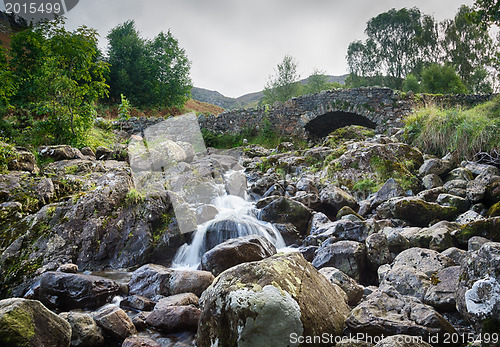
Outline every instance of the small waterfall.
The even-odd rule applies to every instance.
[[[214,205],[219,211],[214,219],[198,226],[191,244],[189,245],[185,244],[179,249],[173,261],[172,267],[193,268],[197,268],[204,253],[219,244],[229,239],[249,235],[261,235],[275,245],[277,249],[284,248],[285,243],[280,233],[269,223],[256,219],[256,209],[252,203],[238,196],[230,195],[225,195],[215,198]]]

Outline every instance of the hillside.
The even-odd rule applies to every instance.
[[[222,95],[220,92],[194,87],[192,90],[192,99],[219,106],[225,109],[250,108],[258,105],[263,96],[263,92],[261,91],[243,95],[237,98],[233,98]],[[328,83],[337,83],[344,84],[345,80],[348,75],[336,76],[328,75]],[[308,78],[298,81],[302,84],[307,84]]]

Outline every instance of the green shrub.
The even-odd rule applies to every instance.
[[[16,154],[15,149],[10,145],[4,142],[2,138],[0,138],[0,174],[6,173],[8,170],[8,165],[14,158],[15,160]]]

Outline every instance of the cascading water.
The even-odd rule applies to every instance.
[[[215,218],[198,226],[191,244],[182,246],[177,253],[173,261],[172,267],[177,267],[197,268],[204,253],[219,244],[229,239],[249,235],[260,235],[266,238],[279,249],[285,247],[285,243],[280,233],[269,223],[256,219],[256,209],[252,203],[238,196],[230,195],[223,195],[214,200],[214,205],[219,211]]]

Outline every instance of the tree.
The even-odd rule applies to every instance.
[[[474,11],[472,14],[474,15],[473,19],[477,24],[481,24],[485,27],[490,26],[494,24],[500,27],[500,1],[496,0],[476,0],[474,4]]]
[[[10,102],[10,98],[15,94],[16,90],[16,86],[14,82],[14,78],[13,73],[10,68],[8,64],[7,57],[4,50],[0,46],[0,81],[3,81],[0,85],[0,116],[2,115],[3,111],[8,107]]]
[[[315,69],[312,74],[308,77],[307,82],[305,86],[305,91],[307,94],[311,94],[332,88],[332,84],[328,82],[328,78],[325,74],[325,72],[317,69]]]
[[[470,16],[473,10],[466,6],[461,6],[458,12],[453,20],[447,20],[443,22],[444,36],[442,43],[443,49],[445,53],[445,61],[450,62],[457,71],[459,75],[471,91],[481,89],[479,85],[484,84],[484,80],[480,81],[477,80],[477,71],[490,63],[492,57],[493,43],[486,29],[472,21]]]
[[[108,92],[104,76],[108,68],[106,63],[97,59],[99,52],[97,46],[97,32],[84,26],[72,32],[67,31],[64,27],[64,21],[61,17],[49,22],[45,22],[14,35],[10,51],[12,68],[14,72],[14,77],[20,86],[14,99],[15,106],[29,109],[40,118],[37,129],[44,134],[39,134],[48,142],[80,145],[84,143],[89,129],[92,127],[95,116],[95,102]]]
[[[419,93],[421,88],[419,82],[418,78],[413,74],[408,74],[410,75],[407,75],[403,83],[402,91],[406,92],[411,91],[415,93]]]
[[[298,81],[300,76],[297,72],[297,63],[293,57],[289,55],[285,55],[283,61],[277,65],[277,70],[275,70],[275,74],[270,76],[264,90],[264,99],[265,103],[271,104],[277,101],[280,102],[285,102],[293,97],[298,95],[299,91],[299,86]]]
[[[436,44],[437,37],[435,33],[435,27],[434,20],[431,16],[424,15],[416,8],[408,9],[404,8],[400,10],[392,9],[373,18],[368,21],[365,32],[374,47],[370,50],[371,56],[365,58],[365,60],[373,60],[380,64],[381,72],[389,77],[387,84],[394,88],[400,88],[403,79],[406,75],[414,70],[421,62],[429,58],[425,53],[432,52]]]
[[[467,89],[453,67],[446,65],[442,66],[433,62],[432,64],[422,70],[422,77],[423,91],[429,93],[455,94],[466,93]]]
[[[191,64],[186,55],[185,51],[179,46],[178,42],[173,36],[169,30],[166,34],[162,32],[152,41],[147,44],[147,51],[151,62],[152,76],[153,76],[151,92],[151,102],[156,105],[169,106],[167,107],[176,106],[180,107],[184,105],[189,98],[192,85],[189,74]]]
[[[190,63],[185,52],[170,32],[160,34],[152,40],[146,40],[140,37],[139,33],[135,27],[135,21],[128,21],[112,29],[107,37],[109,41],[109,62],[111,66],[109,83],[111,88],[111,99],[118,102],[122,94],[126,95],[136,106],[179,107],[183,106],[188,99],[192,84],[189,76],[190,68]]]

